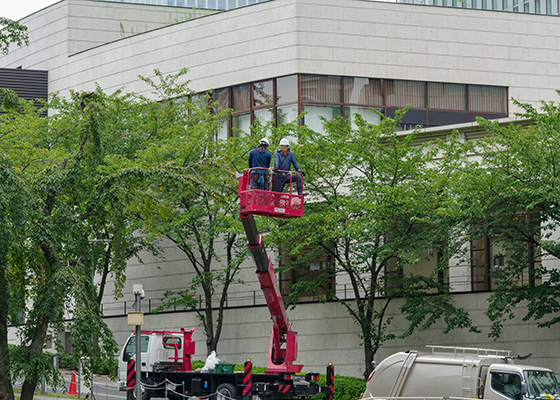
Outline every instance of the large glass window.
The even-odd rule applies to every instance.
[[[299,282],[308,282],[307,290],[300,292],[298,298],[300,300],[313,300],[319,298],[331,298],[335,291],[334,264],[334,260],[328,251],[318,246],[307,248],[295,258],[289,255],[290,246],[286,245],[281,247],[280,260],[280,267],[290,266],[290,270],[282,273],[280,277],[281,292],[288,295],[292,290],[293,285]]]
[[[265,105],[271,105],[274,103],[273,88],[273,80],[258,82],[253,84],[253,106],[257,107]]]
[[[291,76],[281,77],[276,79],[277,87],[277,98],[276,100],[277,104],[283,104],[297,102],[298,100],[298,88],[297,75],[289,75]]]
[[[214,107],[214,111],[217,112],[231,108],[230,107],[230,92],[229,88],[215,90],[212,94],[212,98],[215,103]],[[216,135],[216,139],[227,139],[229,130],[229,118],[225,117],[221,122]]]
[[[425,82],[406,81],[388,80],[386,83],[386,105],[394,107],[404,107],[409,104],[414,108],[426,108],[425,93]]]
[[[471,283],[473,291],[488,291],[490,286],[488,268],[489,261],[488,246],[488,240],[486,236],[471,242]]]
[[[297,120],[298,116],[298,108],[296,103],[292,105],[280,106],[277,109],[277,115],[276,119],[278,125],[286,124]]]
[[[382,80],[378,79],[344,77],[344,100],[346,104],[372,105],[383,105],[383,95]]]
[[[303,123],[313,130],[319,133],[325,133],[323,126],[323,119],[330,120],[342,116],[342,111],[340,106],[322,105],[304,105],[302,110],[307,112],[304,117]]]
[[[351,120],[351,125],[354,130],[357,126],[356,125],[356,118],[355,114],[359,114],[365,121],[371,124],[378,125],[381,120],[381,116],[369,107],[347,106],[345,109],[345,117]]]
[[[229,88],[224,88],[226,89],[220,89],[214,90],[212,94],[212,98],[215,103],[216,110],[219,111],[224,110],[230,108],[229,95]]]
[[[250,133],[250,129],[251,123],[250,113],[244,113],[234,114],[232,118],[232,137],[241,137],[246,135]]]
[[[332,76],[302,75],[301,78],[301,101],[304,103],[341,103],[341,78]]]
[[[250,92],[251,84],[244,84],[242,85],[232,87],[232,106],[234,112],[243,111],[248,111],[250,108]]]
[[[459,84],[437,83],[430,83],[428,85],[428,108],[443,110],[466,110],[466,85]]]
[[[273,110],[272,108],[267,108],[263,109],[255,110],[254,115],[254,119],[259,120],[263,125],[273,120],[274,119]]]
[[[226,132],[234,136],[240,135],[239,131],[249,134],[249,128],[254,118],[264,123],[271,121],[277,126],[297,120],[299,110],[308,112],[302,123],[319,132],[323,132],[323,119],[329,120],[343,115],[350,119],[355,127],[355,114],[360,114],[368,123],[377,124],[381,117],[370,108],[373,107],[383,114],[392,117],[396,110],[411,104],[412,108],[404,117],[400,128],[412,129],[416,126],[437,126],[473,120],[478,114],[487,118],[506,117],[508,113],[507,88],[476,85],[395,80],[387,80],[372,78],[306,75],[292,75],[239,85],[214,91],[213,99],[219,103],[219,109],[230,108],[234,111],[231,120],[224,121],[218,137],[223,138],[227,136]]]
[[[234,86],[232,89],[232,107],[234,113],[232,119],[232,129],[231,136],[236,137],[243,136],[250,133],[251,119],[251,114],[249,110],[251,109],[251,84],[244,84],[242,85]]]
[[[469,110],[473,111],[493,113],[507,113],[507,91],[505,87],[497,87],[485,86],[469,85]]]

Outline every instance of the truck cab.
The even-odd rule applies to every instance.
[[[415,350],[393,354],[378,364],[369,377],[362,399],[413,398],[470,398],[498,400],[560,399],[560,389],[554,373],[549,369],[533,366],[516,364],[509,351],[486,349],[439,346],[428,346],[432,351],[421,353]]]
[[[504,364],[502,365],[491,365],[485,374],[482,370],[481,384],[479,390],[479,398],[494,400],[556,399],[560,398],[560,389],[556,378],[553,372],[548,369],[524,365]]]
[[[184,371],[192,371],[190,356],[195,353],[195,343],[191,340],[194,329],[186,332],[183,328],[181,332],[163,331],[141,331],[140,341],[141,347],[141,372]],[[127,372],[128,363],[131,359],[135,359],[136,345],[136,336],[133,332],[126,341],[119,355],[118,370],[119,390],[126,390]]]

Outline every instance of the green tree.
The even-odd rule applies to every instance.
[[[49,328],[56,332],[70,330],[75,353],[90,360],[97,358],[112,358],[117,348],[112,335],[103,321],[98,301],[104,285],[95,287],[91,279],[96,271],[108,271],[116,277],[117,295],[123,283],[126,259],[143,247],[142,241],[132,238],[134,226],[127,210],[128,174],[121,172],[128,167],[139,143],[140,136],[146,137],[146,133],[137,128],[136,118],[128,127],[115,119],[140,115],[132,98],[118,91],[109,97],[99,90],[89,93],[75,93],[67,100],[54,95],[48,105],[53,116],[42,117],[43,110],[9,92],[5,93],[3,107],[6,113],[0,117],[0,150],[17,172],[27,197],[25,204],[25,225],[24,256],[9,260],[8,268],[21,272],[11,281],[9,290],[21,289],[26,308],[25,324],[21,328],[22,346],[11,355],[10,370],[12,376],[25,376],[21,399],[31,399],[38,381],[44,374],[52,382],[57,383],[58,373],[52,366],[52,360],[43,354],[43,347]],[[104,244],[103,253],[95,247],[98,243]],[[10,376],[2,375],[0,381],[6,382]],[[64,322],[67,315],[72,317],[71,323]],[[2,347],[2,355],[7,349]]]
[[[0,16],[0,52],[3,54],[8,54],[10,45],[12,43],[18,46],[28,45],[29,41],[28,38],[27,27],[23,25],[16,21],[6,18]]]
[[[513,101],[522,111],[516,116],[533,121],[527,126],[517,123],[504,126],[495,121],[477,120],[487,133],[483,139],[464,145],[474,154],[479,154],[478,159],[470,161],[463,171],[464,180],[457,188],[456,192],[461,204],[463,229],[471,240],[487,237],[491,239],[491,265],[487,265],[492,292],[487,314],[493,322],[491,336],[500,337],[504,321],[514,317],[520,304],[527,304],[527,312],[522,316],[523,320],[535,320],[540,327],[549,327],[560,322],[560,296],[560,271],[545,263],[546,258],[560,258],[560,244],[557,238],[557,232],[560,226],[560,193],[558,189],[560,182],[558,162],[560,158],[560,105],[556,102],[542,102],[539,110],[531,105]]]
[[[195,96],[189,90],[187,84],[176,81],[179,76],[165,77],[157,72],[157,81],[143,78],[150,85],[158,102],[148,107],[146,114],[152,122],[154,142],[140,156],[140,165],[146,171],[162,171],[157,177],[147,174],[147,179],[138,193],[137,212],[144,226],[144,232],[155,239],[163,237],[174,243],[186,255],[185,274],[193,271],[194,277],[185,289],[165,292],[160,310],[173,306],[179,306],[196,312],[205,331],[207,352],[217,349],[222,329],[223,314],[230,285],[237,280],[239,269],[247,254],[240,236],[241,225],[237,216],[237,182],[234,175],[245,162],[250,138],[235,138],[225,141],[215,139],[221,120],[227,115],[228,109],[216,113],[210,96]]]
[[[328,261],[322,272],[311,279],[301,279],[292,288],[292,301],[296,303],[299,296],[310,293],[323,300],[334,300],[343,305],[360,328],[360,337],[364,350],[364,377],[369,375],[375,354],[384,342],[398,336],[391,329],[392,320],[386,313],[395,298],[404,298],[401,309],[411,324],[399,337],[411,335],[417,329],[426,329],[442,317],[447,325],[446,332],[455,327],[467,327],[474,330],[467,313],[453,304],[448,292],[448,286],[439,278],[456,245],[450,238],[454,220],[449,198],[443,193],[447,176],[440,165],[430,166],[437,149],[426,144],[420,145],[415,142],[416,135],[401,137],[395,131],[404,110],[393,119],[383,118],[379,125],[371,125],[356,115],[357,128],[351,129],[349,122],[341,118],[325,123],[326,134],[320,135],[308,130],[300,139],[299,162],[307,176],[305,189],[311,193],[306,200],[305,217],[281,224],[274,236],[279,245],[292,243],[287,250],[297,262],[289,263],[289,268],[309,270],[309,261],[322,257]],[[415,271],[415,265],[429,258],[431,263],[430,271]],[[343,290],[337,290],[335,280],[344,281],[349,289],[346,298]],[[434,249],[434,254],[441,253],[439,260],[427,254],[426,249]]]
[[[11,379],[4,379],[9,376],[8,329],[8,323],[18,320],[18,313],[23,312],[24,289],[21,285],[23,271],[17,267],[23,249],[21,245],[25,238],[26,218],[25,214],[27,195],[18,172],[14,167],[1,153],[0,156],[0,210],[0,399],[14,399]]]

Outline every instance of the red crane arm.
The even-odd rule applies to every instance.
[[[253,257],[256,267],[256,271],[273,323],[271,334],[271,341],[269,354],[268,373],[289,372],[299,372],[303,366],[293,364],[297,356],[297,349],[296,332],[290,331],[291,323],[287,316],[282,296],[279,289],[276,284],[276,276],[272,262],[267,254],[262,242],[262,237],[258,232],[255,221],[253,216],[248,214],[241,214],[241,219],[248,239],[247,244]],[[281,347],[285,344],[285,348]]]

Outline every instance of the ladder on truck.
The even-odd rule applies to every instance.
[[[474,382],[473,372],[474,366],[474,358],[470,355],[466,355],[463,360],[462,370],[461,377],[461,389],[463,398],[474,398],[473,390],[474,386],[473,382]]]
[[[509,350],[490,349],[452,346],[428,345],[426,347],[432,350],[432,355],[443,354],[451,354],[456,358],[462,358],[461,386],[462,398],[475,398],[474,387],[475,389],[474,381],[478,378],[473,375],[475,363],[475,359],[490,358],[505,358],[511,356],[511,351]]]
[[[509,350],[492,349],[478,348],[464,347],[450,346],[430,345],[426,345],[427,348],[431,349],[432,355],[436,355],[436,353],[453,353],[454,357],[470,355],[474,358],[500,358],[511,357],[511,351]]]
[[[399,397],[404,383],[406,380],[412,367],[413,366],[418,354],[418,352],[412,349],[407,355],[400,370],[394,385],[388,397]]]

